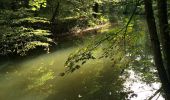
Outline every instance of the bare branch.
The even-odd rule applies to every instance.
[[[161,92],[162,88],[162,87],[158,89],[148,100],[152,100],[157,94]]]

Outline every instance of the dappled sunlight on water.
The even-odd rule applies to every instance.
[[[90,60],[85,64],[81,68],[74,72],[66,75],[62,77],[60,75],[65,69],[64,64],[70,54],[78,49],[78,47],[71,47],[71,48],[56,50],[58,51],[48,54],[46,54],[35,57],[31,57],[28,59],[22,60],[8,61],[3,63],[0,68],[1,69],[0,74],[0,100],[124,100],[125,97],[127,97],[127,93],[124,91],[133,91],[133,93],[129,94],[129,97],[133,95],[135,96],[129,100],[143,100],[149,98],[161,85],[158,83],[151,84],[150,86],[141,81],[140,82],[140,77],[136,76],[133,70],[128,70],[129,74],[121,75],[122,68],[119,66],[116,67],[111,60],[107,59]],[[100,49],[94,52],[94,55],[97,56],[99,55]],[[159,100],[163,100],[162,96],[160,96]],[[130,77],[128,77],[130,73]]]
[[[102,100],[114,98],[118,98],[116,96],[118,92],[116,91],[122,90],[124,86],[120,85],[124,82],[115,75],[120,72],[114,71],[112,67],[111,66],[112,63],[108,60],[102,61],[104,60],[90,61],[86,64],[80,69],[71,74],[69,74],[63,77],[59,76],[59,73],[63,72],[65,68],[64,67],[64,63],[66,60],[69,54],[77,49],[78,48],[70,48],[68,49],[60,50],[53,53],[49,54],[42,55],[35,58],[31,58],[27,60],[23,61],[19,62],[21,63],[9,61],[4,65],[8,69],[0,73],[0,100],[80,100]]]
[[[149,99],[161,86],[161,84],[157,82],[151,84],[147,84],[141,81],[140,77],[136,74],[135,73],[133,70],[128,70],[129,74],[130,72],[130,77],[128,78],[124,84],[126,87],[126,88],[130,88],[130,90],[135,91],[133,92],[137,95],[130,99],[133,100],[149,100]],[[159,93],[151,100],[164,100],[164,99],[160,93]]]

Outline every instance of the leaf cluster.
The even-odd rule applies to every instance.
[[[24,56],[22,55],[26,55],[26,52],[31,51],[29,50],[34,49],[37,47],[42,47],[46,50],[49,51],[49,47],[52,42],[53,44],[53,40],[50,38],[49,37],[51,34],[49,30],[37,29],[39,28],[33,29],[36,27],[31,28],[31,24],[35,26],[37,24],[38,27],[41,23],[50,23],[46,20],[48,19],[43,18],[33,17],[31,19],[32,14],[27,10],[19,9],[21,10],[16,11],[16,12],[9,10],[0,10],[0,29],[1,27],[0,34],[0,53],[1,55],[18,54]]]

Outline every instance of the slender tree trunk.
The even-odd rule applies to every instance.
[[[125,6],[124,9],[123,14],[127,15],[128,13],[128,8],[129,4],[125,4],[127,5],[123,5]],[[126,3],[127,1],[128,0],[123,1]]]
[[[155,64],[158,71],[159,77],[161,81],[163,89],[164,89],[165,95],[166,100],[170,100],[170,84],[168,80],[168,75],[167,77],[166,71],[164,67],[161,53],[160,44],[157,33],[155,20],[153,11],[152,6],[152,0],[144,0],[145,6],[146,17],[149,31],[151,41],[153,52]]]
[[[95,18],[97,18],[97,14],[99,11],[99,5],[96,1],[93,6],[93,13],[94,11],[93,16]]]
[[[59,11],[60,2],[58,1],[57,5],[54,12],[50,21],[51,23],[51,32],[54,34],[58,33],[58,31],[56,31],[56,26],[57,28],[59,24],[57,23],[59,23],[57,19],[56,21],[56,17],[58,17]]]
[[[60,2],[58,2],[54,12],[51,19],[51,23],[54,23],[56,16],[58,16],[59,10]]]
[[[162,44],[163,52],[165,67],[166,67],[169,80],[170,80],[170,39],[168,26],[168,22],[167,7],[167,0],[157,0],[158,11],[159,25],[161,40]]]

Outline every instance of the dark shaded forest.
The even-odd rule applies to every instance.
[[[0,100],[170,100],[170,31],[169,27],[170,17],[170,1],[168,0],[0,0]]]

